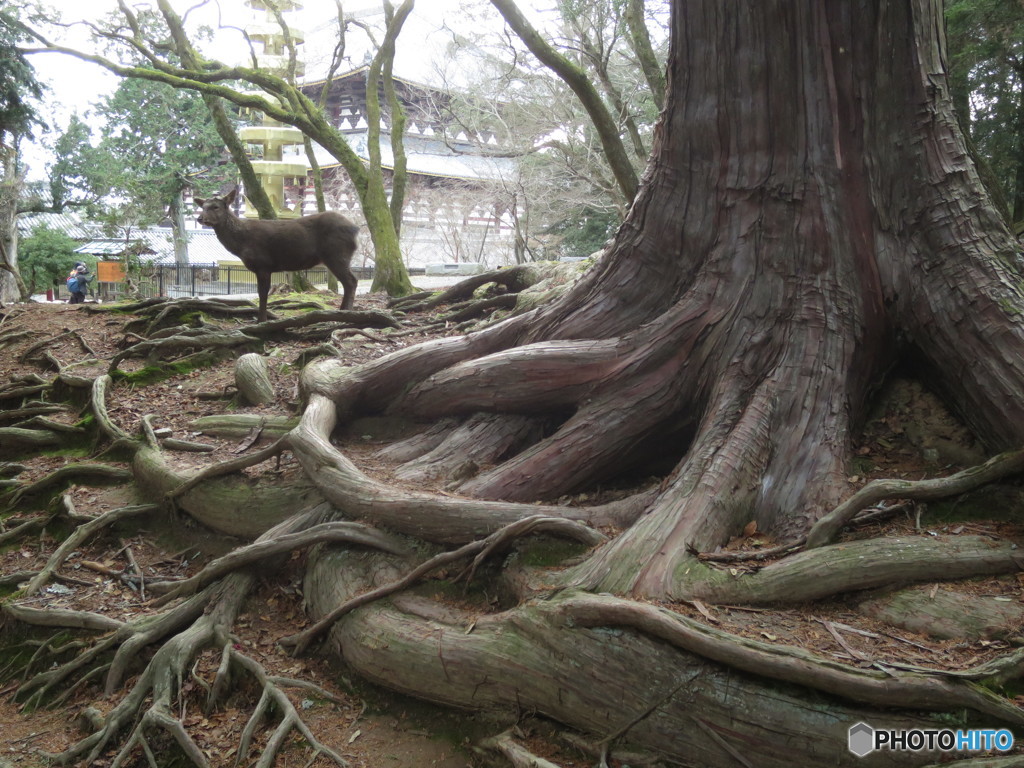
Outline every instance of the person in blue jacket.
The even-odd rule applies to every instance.
[[[84,263],[78,262],[67,279],[67,286],[70,293],[70,298],[68,303],[73,304],[83,303],[86,297],[86,293],[90,288],[90,284],[92,277]]]

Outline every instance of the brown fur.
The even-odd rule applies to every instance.
[[[259,295],[259,322],[267,320],[266,308],[272,272],[299,271],[323,264],[338,278],[344,289],[341,309],[352,309],[357,282],[349,267],[355,249],[358,227],[339,213],[329,212],[289,220],[251,220],[239,218],[230,210],[238,192],[236,188],[225,196],[193,200],[201,209],[198,219],[199,223],[213,228],[221,244],[230,252],[240,258],[245,266],[256,275]]]

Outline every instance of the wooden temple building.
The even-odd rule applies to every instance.
[[[408,266],[415,267],[441,263],[479,262],[491,267],[514,263],[513,210],[518,168],[517,159],[497,156],[499,142],[496,133],[484,130],[471,135],[451,117],[450,98],[445,91],[397,77],[394,83],[406,115],[404,145],[407,161],[408,180],[402,230],[402,250]],[[325,112],[361,158],[369,160],[366,113],[367,67],[363,66],[326,80],[308,82],[301,88],[317,102],[326,83]],[[322,170],[328,209],[341,211],[357,222],[361,219],[359,201],[342,166],[325,150],[318,147],[315,154]],[[386,175],[393,166],[390,132],[391,122],[381,93],[382,121],[379,144]],[[292,189],[289,196],[300,197],[304,213],[316,212],[311,178],[305,190]],[[370,256],[369,238],[363,238],[364,264]],[[361,266],[358,252],[354,264]]]

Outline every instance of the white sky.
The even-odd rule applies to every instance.
[[[50,86],[51,91],[44,109],[52,133],[40,137],[36,145],[23,147],[30,180],[44,178],[48,154],[46,149],[64,129],[72,112],[84,117],[93,104],[116,88],[117,77],[98,66],[60,54],[40,53],[29,58],[40,80]],[[502,25],[499,15],[486,0],[475,0],[476,11],[465,10],[466,0],[418,0],[413,13],[403,29],[397,48],[396,73],[410,79],[429,82],[451,34],[446,28],[474,31],[483,25],[500,30]],[[336,39],[336,10],[333,0],[304,0],[304,9],[289,15],[295,26],[306,31],[307,41],[304,53],[307,63],[307,78],[325,73]],[[242,26],[254,16],[244,0],[209,0],[205,5],[191,14],[188,20],[216,27],[220,18],[224,25]],[[86,19],[95,20],[117,10],[117,0],[57,0],[62,6],[57,12],[61,21],[69,23]],[[212,48],[204,48],[208,54],[229,64],[245,62],[249,49],[239,32],[227,29],[219,32]],[[77,25],[52,34],[56,42],[85,50],[92,50],[87,28]],[[343,5],[348,16],[380,5],[379,0],[344,0]],[[349,32],[348,53],[357,65],[363,62],[356,48],[360,35]],[[179,14],[198,4],[196,0],[170,0]],[[128,0],[135,7],[151,4]]]

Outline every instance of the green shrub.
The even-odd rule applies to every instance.
[[[40,226],[28,237],[20,241],[18,248],[19,266],[22,277],[32,293],[42,292],[53,285],[55,281],[62,282],[67,276],[76,261],[83,261],[89,265],[91,270],[95,268],[94,258],[73,253],[77,243],[64,233],[46,226]]]

